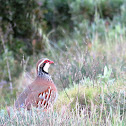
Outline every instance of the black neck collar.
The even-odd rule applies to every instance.
[[[45,72],[42,68],[42,72],[46,74],[47,74],[49,73]]]

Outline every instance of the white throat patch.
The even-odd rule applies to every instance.
[[[39,72],[39,68],[40,68],[40,66],[44,63],[45,60],[49,60],[45,58],[43,61],[38,64],[37,70]],[[47,64],[47,63],[46,63]],[[46,66],[46,65],[45,66]],[[47,68],[46,68],[47,69]],[[47,71],[48,71],[48,70]],[[46,71],[45,72],[46,72]]]
[[[50,66],[49,62],[48,64],[47,62],[43,68],[44,71],[48,73],[48,69]]]

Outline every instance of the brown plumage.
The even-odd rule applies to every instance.
[[[36,65],[37,76],[35,80],[29,85],[28,86],[19,96],[15,103],[15,107],[18,109],[22,107],[25,108],[27,108],[29,111],[31,108],[31,106],[37,107],[38,108],[47,109],[51,107],[55,101],[57,96],[57,89],[51,77],[48,73],[48,69],[50,65],[51,64],[55,62],[49,60],[49,59],[44,58],[44,59],[39,60]]]

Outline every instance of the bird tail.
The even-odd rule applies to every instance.
[[[23,108],[25,107],[25,102],[30,91],[29,87],[28,89],[27,87],[19,96],[15,102],[15,105],[16,109]]]

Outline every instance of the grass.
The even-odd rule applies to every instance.
[[[23,71],[18,78],[14,77],[13,82],[13,95],[7,87],[7,85],[3,86],[0,91],[1,97],[0,102],[1,106],[0,115],[0,125],[52,125],[56,126],[63,125],[70,125],[74,126],[79,125],[83,125],[90,126],[94,125],[119,126],[126,126],[126,67],[126,42],[126,29],[119,23],[115,24],[114,20],[110,22],[110,26],[105,27],[105,20],[96,17],[95,21],[88,28],[87,23],[83,22],[79,24],[75,29],[73,33],[69,37],[64,31],[64,39],[60,40],[56,43],[49,40],[49,36],[43,35],[42,37],[47,49],[44,54],[40,52],[34,55],[27,58],[23,57],[24,66],[22,67]],[[32,76],[33,80],[35,77],[35,65],[37,60],[43,57],[47,57],[55,62],[55,65],[50,67],[50,73],[58,89],[58,99],[55,104],[53,109],[46,112],[34,108],[29,112],[26,110],[17,111],[13,109],[13,105],[16,95],[20,92],[32,81],[24,74],[27,69],[29,72],[28,76]],[[11,59],[11,66],[13,62]],[[40,31],[42,32],[40,27]]]
[[[46,112],[43,112],[43,110],[39,109],[32,108],[32,111],[28,112],[27,110],[16,111],[11,107],[5,110],[1,110],[0,115],[0,121],[2,125],[52,125],[56,126],[63,125],[70,125],[74,126],[79,125],[85,125],[89,126],[94,125],[113,125],[113,126],[117,125],[124,126],[126,121],[126,93],[124,88],[122,88],[123,89],[119,91],[118,86],[120,86],[121,87],[120,82],[116,82],[112,85],[106,87],[101,85],[102,86],[97,85],[93,86],[88,86],[88,84],[83,83],[88,80],[86,80],[86,79],[82,81],[80,85],[75,84],[74,86],[68,89],[65,90],[68,94],[69,98],[67,96],[63,91],[59,93],[59,97],[53,109]],[[8,114],[9,112],[10,116],[9,118]]]

